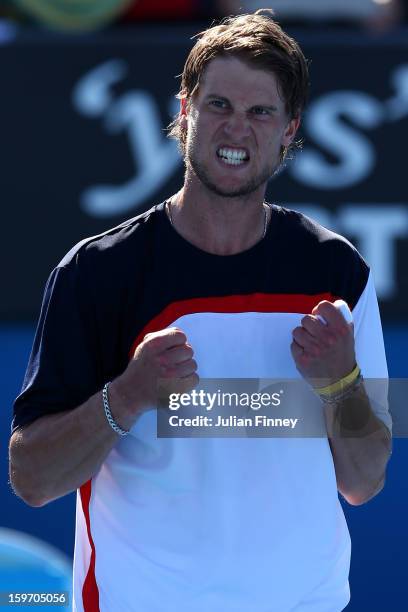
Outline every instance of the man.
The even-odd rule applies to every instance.
[[[11,477],[16,494],[37,507],[78,488],[74,580],[74,606],[77,611],[200,612],[338,612],[349,600],[348,578],[350,542],[337,490],[352,504],[361,504],[381,490],[390,449],[389,418],[385,409],[370,406],[356,362],[366,377],[387,377],[378,307],[369,268],[349,242],[297,213],[264,202],[266,185],[295,141],[308,86],[307,64],[297,44],[267,15],[258,13],[229,19],[203,33],[189,55],[182,75],[180,112],[170,132],[179,139],[187,167],[183,188],[166,202],[104,234],[83,241],[68,253],[48,280],[39,325],[22,392],[17,399],[10,449]],[[176,392],[190,391],[197,385],[200,378],[306,378],[320,396],[330,438],[158,438],[155,408],[159,381],[170,380]],[[352,306],[355,326],[346,322],[332,303],[338,297]],[[362,433],[357,436],[336,435],[345,431]]]

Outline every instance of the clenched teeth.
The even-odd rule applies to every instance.
[[[225,162],[233,165],[237,165],[241,164],[249,158],[245,150],[236,150],[225,148],[218,149],[217,154]]]

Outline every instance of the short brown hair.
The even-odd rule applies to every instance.
[[[220,24],[211,27],[195,36],[198,39],[188,56],[181,77],[181,84],[178,98],[189,100],[196,93],[202,76],[209,62],[219,56],[234,56],[259,69],[273,72],[277,78],[280,94],[285,102],[286,110],[291,120],[300,116],[306,104],[309,86],[308,64],[297,42],[283,31],[279,24],[272,17],[274,12],[269,9],[261,9],[252,14],[244,14],[223,19]],[[168,135],[178,140],[182,153],[185,154],[186,140],[186,130],[181,128],[178,115],[168,128]],[[287,149],[282,154],[282,162],[286,155]]]

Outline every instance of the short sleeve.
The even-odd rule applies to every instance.
[[[382,420],[391,432],[392,426],[392,421],[388,405],[388,373],[383,335],[379,310],[372,272],[370,271],[366,285],[353,310],[356,359],[365,380],[366,389],[371,401],[372,407],[377,417]]]
[[[89,286],[91,279],[84,266],[80,264],[80,257],[77,252],[65,264],[54,269],[49,278],[45,289],[41,311],[32,349],[21,392],[14,404],[12,431],[29,423],[42,416],[67,410],[80,405],[92,395],[103,385],[98,357],[98,340],[93,311],[93,305],[89,298]]]

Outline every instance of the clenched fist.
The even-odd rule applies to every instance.
[[[191,391],[199,382],[199,378],[196,372],[197,364],[193,357],[193,350],[184,332],[174,327],[147,334],[137,348],[124,373],[112,382],[109,389],[112,411],[119,424],[125,429],[130,429],[139,414],[157,404],[159,394],[182,393]]]
[[[354,342],[354,328],[353,323],[348,323],[336,307],[330,301],[321,301],[312,311],[312,315],[305,315],[301,321],[301,326],[295,328],[292,333],[293,339],[291,346],[291,351],[298,370],[304,378],[317,387],[324,386],[339,380],[348,374],[354,369],[356,361]],[[324,318],[324,322],[319,317]]]

